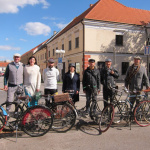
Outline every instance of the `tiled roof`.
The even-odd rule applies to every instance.
[[[128,7],[125,6],[118,2],[114,0],[100,0],[92,9],[85,17],[86,19],[99,20],[115,22],[131,24],[140,25],[144,25],[150,22],[150,11],[146,10],[139,9]]]
[[[6,67],[9,63],[10,62],[0,62],[0,67]]]
[[[125,6],[122,4],[114,0],[99,0],[84,12],[80,15],[78,17],[74,18],[72,22],[68,24],[65,28],[56,35],[54,39],[64,33],[75,25],[80,22],[84,19],[86,19],[102,21],[116,22],[121,23],[139,25],[144,25],[150,22],[150,11],[146,10],[138,9]]]
[[[31,52],[33,53],[35,49],[39,48],[39,47],[48,41],[50,39],[48,39],[38,45],[32,49],[23,54],[21,57],[26,55]]]

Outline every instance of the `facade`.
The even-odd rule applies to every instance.
[[[127,7],[121,4],[114,0],[98,0],[95,4],[91,5],[87,10],[77,17],[72,20],[68,25],[54,36],[50,38],[47,42],[40,55],[44,55],[42,54],[45,53],[45,60],[51,58],[55,58],[55,66],[58,65],[58,58],[62,57],[63,69],[60,69],[61,75],[63,79],[63,73],[68,71],[68,63],[75,63],[77,72],[80,73],[81,81],[82,79],[83,72],[88,66],[88,59],[91,58],[95,59],[97,68],[101,69],[104,65],[105,58],[112,58],[113,64],[118,70],[120,75],[119,80],[123,80],[127,69],[130,64],[133,63],[133,57],[136,55],[140,55],[142,58],[142,64],[146,66],[149,71],[149,60],[148,56],[144,55],[144,49],[146,45],[149,45],[149,39],[147,32],[147,25],[150,21],[150,11],[138,9]],[[63,55],[56,53],[56,50],[65,50],[65,54]],[[44,64],[42,68],[44,70]]]
[[[0,61],[0,72],[5,72],[7,65],[11,62],[1,61]]]

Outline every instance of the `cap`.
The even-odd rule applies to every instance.
[[[134,59],[137,59],[141,60],[141,57],[139,56],[135,56]]]
[[[54,60],[55,59],[51,58],[47,61],[50,63],[54,63]]]
[[[105,62],[112,62],[112,60],[110,59],[105,59]]]
[[[89,59],[88,62],[95,62],[95,60],[93,59]]]
[[[70,67],[75,67],[75,64],[74,63],[70,63],[69,66]]]
[[[12,56],[16,57],[20,57],[22,56],[18,53],[16,53]]]

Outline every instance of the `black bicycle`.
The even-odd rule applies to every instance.
[[[92,94],[90,102],[90,111],[89,116],[95,123],[99,125],[99,131],[102,132],[106,132],[109,128],[111,126],[114,115],[114,108],[112,104],[108,104],[107,107],[106,107],[102,109],[100,108],[99,103],[105,101],[105,100],[96,99],[98,100],[93,102],[95,103],[93,103],[92,99],[93,99],[95,92],[94,94],[93,88],[91,88]],[[86,106],[84,106],[84,107],[80,109],[76,109],[75,105],[74,105],[73,100],[69,99],[71,100],[66,102],[69,103],[75,107],[74,108],[77,113],[78,118],[79,117],[81,117],[85,116],[86,112],[85,113],[86,109]],[[67,90],[65,91],[71,95],[74,94],[74,91],[72,90]],[[90,86],[89,87],[90,89]]]
[[[15,93],[15,98],[14,102],[6,102],[1,105],[3,108],[7,113],[7,120],[6,125],[5,125],[3,130],[12,130],[10,131],[19,130],[17,129],[22,130],[27,134],[33,137],[41,136],[45,134],[51,129],[53,122],[53,114],[51,110],[47,107],[45,106],[41,106],[37,105],[37,106],[28,107],[28,103],[30,99],[30,97],[28,96],[18,96],[23,93],[23,87],[19,86]]]

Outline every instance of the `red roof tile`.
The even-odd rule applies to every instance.
[[[0,62],[0,67],[6,67],[9,63],[10,62]]]

